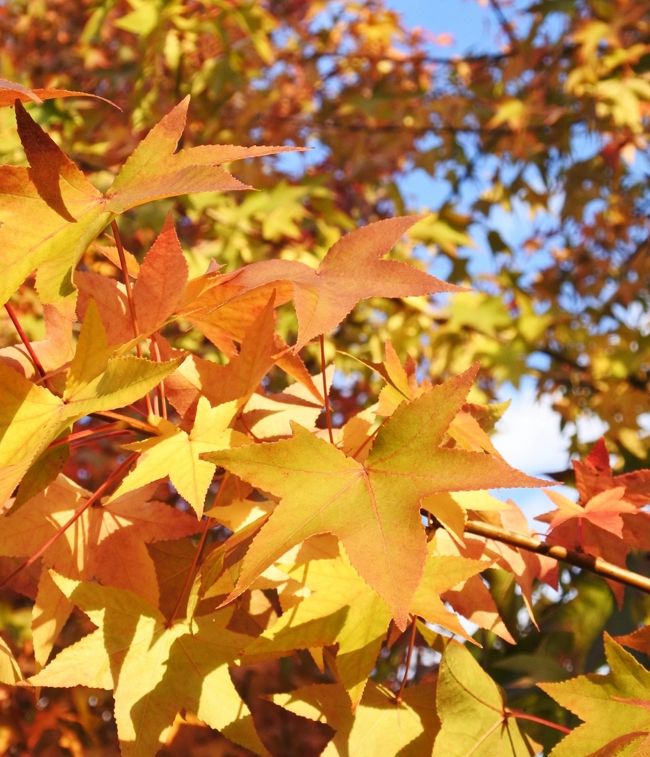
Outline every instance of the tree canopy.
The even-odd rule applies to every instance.
[[[5,507],[0,542],[4,668],[6,745],[27,750],[121,748],[124,754],[194,753],[202,739],[228,739],[232,748],[263,754],[447,754],[644,753],[650,738],[647,691],[650,522],[648,391],[650,382],[648,132],[650,116],[650,16],[642,1],[485,2],[498,30],[492,51],[448,56],[439,36],[408,25],[387,0],[262,0],[15,0],[0,9],[0,256],[5,317],[0,322],[0,490]],[[507,464],[488,437],[508,409],[496,400],[503,384],[525,384],[550,398],[572,438],[569,469],[538,472],[572,488],[573,495],[548,489],[549,511],[533,528],[515,501],[499,499],[499,488],[545,486]],[[608,427],[603,440],[587,445],[575,431],[584,418],[598,418]],[[414,173],[429,177],[432,194],[412,196],[405,178]],[[604,702],[619,714],[605,724]]]

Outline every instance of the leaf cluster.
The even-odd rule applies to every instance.
[[[174,106],[142,139],[103,189],[98,189],[27,112],[21,101],[41,101],[79,93],[0,82],[1,103],[13,105],[27,166],[0,166],[0,238],[4,308],[17,331],[17,343],[0,350],[0,491],[4,505],[0,544],[5,588],[28,599],[31,650],[15,639],[3,644],[2,681],[22,691],[87,688],[113,692],[117,740],[124,755],[151,755],[179,738],[192,718],[255,754],[281,753],[280,736],[293,713],[328,726],[302,725],[309,752],[366,754],[381,748],[396,754],[533,753],[558,733],[571,731],[553,752],[563,754],[575,740],[596,752],[608,748],[644,749],[649,738],[643,666],[606,636],[608,675],[535,686],[549,672],[524,662],[520,679],[505,681],[516,694],[508,697],[474,658],[511,645],[535,644],[534,626],[549,622],[543,598],[562,581],[552,549],[561,546],[568,563],[587,552],[598,589],[624,603],[622,583],[649,591],[647,578],[626,569],[627,554],[648,544],[648,471],[614,474],[603,442],[575,466],[579,503],[554,495],[547,540],[538,548],[521,546],[531,535],[518,505],[495,498],[488,490],[547,485],[511,467],[490,442],[489,432],[501,411],[472,394],[478,365],[442,381],[424,377],[386,341],[379,362],[366,362],[383,386],[374,403],[335,418],[325,344],[360,300],[463,293],[413,264],[385,258],[421,215],[396,216],[359,227],[336,239],[322,258],[259,260],[226,273],[211,263],[199,270],[178,237],[172,213],[140,259],[126,248],[120,230],[133,208],[180,195],[247,190],[223,165],[242,159],[286,152],[288,147],[182,146],[188,99]],[[46,327],[43,340],[29,339],[13,304],[34,291]],[[280,660],[292,671],[290,692],[250,683]],[[69,734],[82,749],[102,744],[77,707]],[[605,694],[621,705],[615,730],[603,728],[597,710]],[[577,728],[559,711],[548,716],[549,701],[543,691],[586,722]],[[302,360],[312,340],[320,345],[319,371]],[[296,317],[296,327],[280,334],[275,322]],[[512,706],[518,690],[526,689],[528,709]],[[93,472],[82,476],[84,456],[93,452]],[[623,641],[647,651],[636,636]],[[403,656],[401,670],[389,661]]]

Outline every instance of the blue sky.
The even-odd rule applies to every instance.
[[[536,401],[531,383],[524,382],[520,391],[508,386],[503,389],[502,399],[510,399],[512,404],[500,423],[493,441],[509,463],[531,474],[564,469],[569,465],[568,444],[569,432],[561,433],[559,416],[552,410],[552,397],[548,396]],[[450,33],[454,42],[448,46],[431,46],[431,54],[440,55],[498,52],[505,39],[489,3],[477,0],[387,0],[387,4],[402,15],[408,26],[419,26],[435,35]],[[423,171],[404,177],[402,187],[409,196],[416,197],[423,206],[435,207],[441,191]],[[512,497],[530,517],[553,508],[542,491],[513,490],[496,492],[501,498]],[[523,215],[498,213],[495,219],[503,236],[514,242],[522,235]],[[585,441],[596,440],[606,428],[598,419],[584,419],[578,428],[579,437]],[[481,233],[476,240],[480,246],[474,253],[478,266],[481,255]],[[513,11],[504,2],[504,12],[514,21]],[[564,493],[575,498],[575,492],[563,489]]]

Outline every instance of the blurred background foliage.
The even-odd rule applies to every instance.
[[[123,113],[84,99],[47,102],[37,114],[77,161],[102,184],[148,128],[187,93],[193,96],[185,143],[292,144],[310,147],[310,152],[237,166],[236,175],[262,190],[254,194],[193,196],[173,203],[183,242],[198,271],[210,258],[227,267],[276,256],[315,262],[342,232],[382,217],[424,209],[432,211],[400,252],[408,256],[414,244],[422,265],[474,291],[436,303],[372,301],[359,307],[337,335],[338,348],[378,361],[384,340],[391,337],[399,354],[413,353],[436,378],[460,371],[477,359],[483,367],[481,386],[490,395],[499,383],[533,379],[538,392],[551,392],[564,423],[592,413],[609,425],[608,439],[629,468],[641,465],[650,444],[638,418],[646,411],[650,363],[647,127],[650,114],[650,22],[646,3],[630,0],[543,0],[529,4],[492,4],[502,28],[502,52],[445,58],[423,28],[407,28],[400,15],[381,0],[358,2],[280,0],[15,0],[0,6],[0,75],[27,85],[56,86],[93,92],[114,100]],[[132,249],[140,254],[151,242],[171,202],[132,211],[125,233]],[[403,178],[419,170],[436,179],[441,191],[411,198],[405,190]],[[2,115],[0,152],[6,161],[21,160],[10,112]],[[518,218],[515,243],[501,232],[505,216]]]

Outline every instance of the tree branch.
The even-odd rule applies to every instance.
[[[516,52],[518,47],[518,41],[513,27],[506,17],[500,5],[499,0],[489,0],[490,5],[503,31],[508,38],[510,43],[512,52]]]
[[[468,521],[465,527],[465,531],[472,534],[497,541],[531,552],[549,557],[582,568],[606,578],[640,590],[650,594],[650,578],[612,564],[601,558],[568,549],[559,545],[550,545],[538,539],[511,532],[481,521]]]

